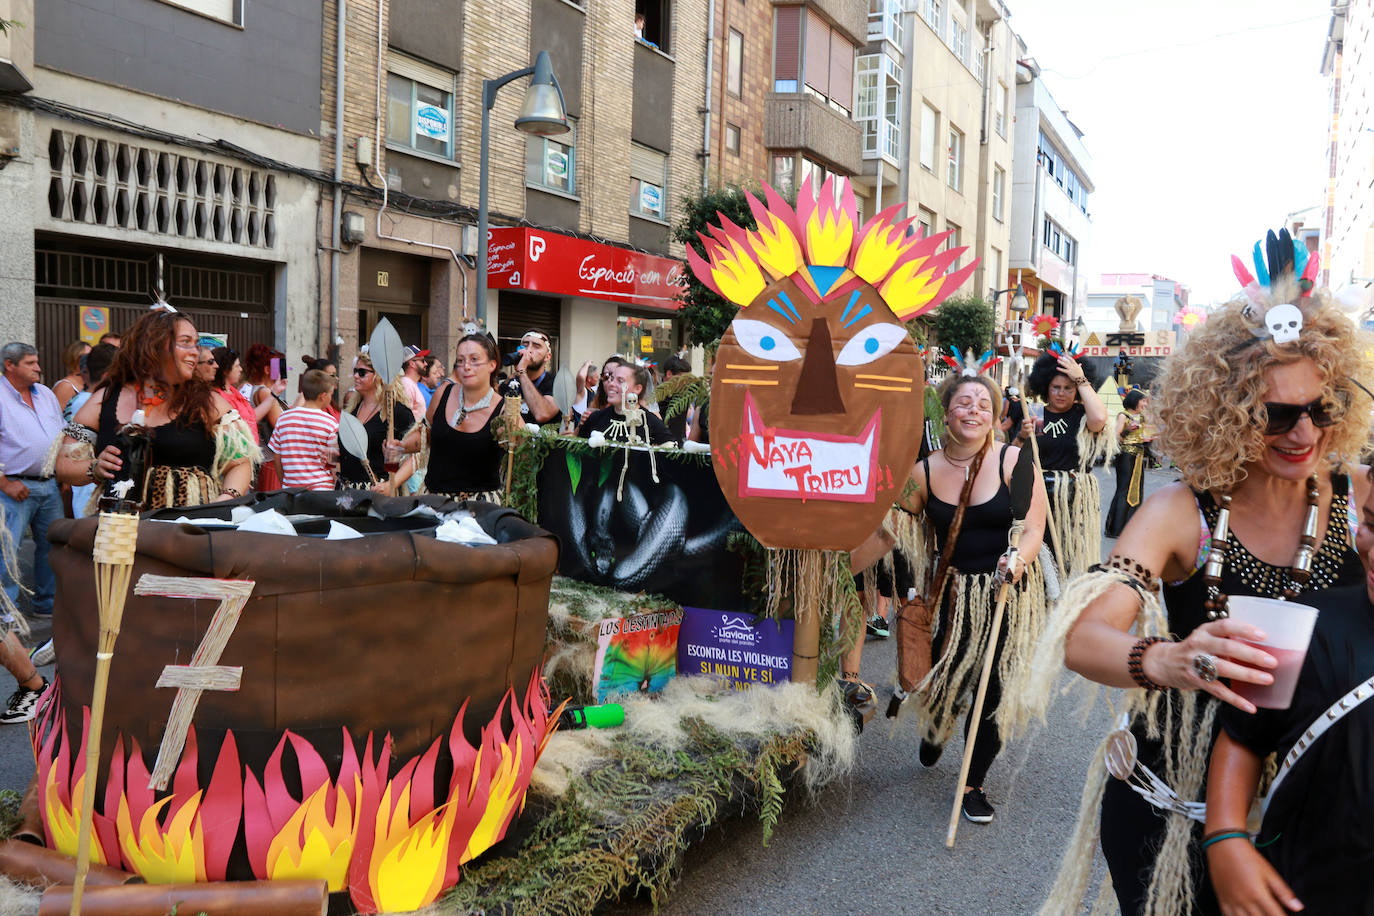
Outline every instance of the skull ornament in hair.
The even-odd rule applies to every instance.
[[[1269,337],[1277,345],[1288,344],[1298,340],[1304,324],[1304,310],[1317,307],[1312,295],[1320,265],[1319,253],[1308,250],[1305,244],[1294,241],[1285,227],[1277,233],[1269,231],[1264,239],[1255,243],[1252,258],[1253,274],[1239,257],[1232,256],[1233,271],[1249,301],[1242,313],[1257,338]]]
[[[940,250],[949,233],[925,238],[909,233],[913,220],[897,218],[901,205],[885,210],[860,228],[850,183],[829,179],[817,194],[804,186],[795,210],[770,188],[765,187],[766,206],[750,194],[748,200],[758,228],[746,231],[720,214],[720,226],[701,236],[705,258],[688,249],[689,266],[702,283],[740,307],[717,352],[711,390],[710,425],[713,467],[728,502],[745,527],[764,545],[776,548],[852,550],[876,530],[908,479],[922,439],[924,364],[902,323],[933,308],[970,276],[974,263],[946,275],[945,270],[965,249]]]

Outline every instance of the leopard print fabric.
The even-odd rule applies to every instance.
[[[155,466],[149,471],[144,490],[144,510],[148,511],[171,507],[188,507],[208,503],[221,493],[219,482],[202,468]]]

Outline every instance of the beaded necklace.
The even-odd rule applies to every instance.
[[[1229,616],[1228,596],[1221,591],[1221,577],[1227,558],[1231,496],[1225,493],[1220,496],[1217,520],[1213,526],[1209,555],[1201,579],[1207,588],[1204,605],[1209,621]],[[1311,578],[1317,543],[1318,504],[1320,493],[1316,474],[1309,477],[1307,493],[1308,507],[1299,544],[1291,566],[1284,571],[1284,584],[1278,600],[1289,600],[1297,596]]]

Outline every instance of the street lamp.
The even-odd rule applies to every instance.
[[[1024,334],[1015,329],[1015,322],[1022,320],[1031,308],[1029,300],[1019,282],[1016,286],[1001,290],[990,289],[991,297],[995,303],[1004,293],[1013,293],[1008,305],[1008,309],[1012,316],[1008,320],[1008,325],[1017,340],[1017,358],[1014,368],[1014,380],[1019,381],[1022,371]],[[1008,352],[1010,353],[1010,342],[1008,342]]]
[[[479,178],[478,253],[478,285],[475,317],[480,325],[485,325],[487,312],[488,212],[489,149],[490,113],[495,103],[498,90],[508,83],[527,76],[531,77],[519,115],[514,124],[517,130],[537,136],[552,136],[568,132],[570,127],[566,119],[565,102],[547,51],[540,50],[533,66],[511,72],[497,78],[484,80],[482,91],[482,117]]]

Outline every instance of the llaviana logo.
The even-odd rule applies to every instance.
[[[723,618],[720,624],[711,628],[711,635],[720,642],[751,647],[758,645],[762,640],[762,635],[752,624],[748,618],[740,616],[728,616]]]

